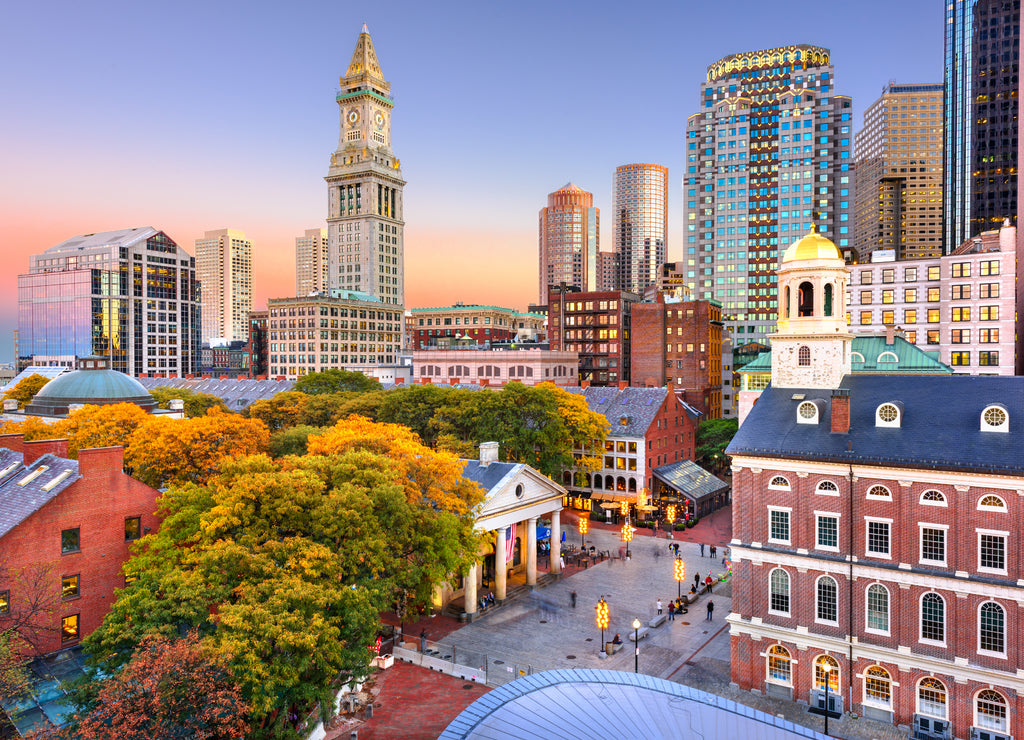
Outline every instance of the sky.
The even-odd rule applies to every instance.
[[[522,308],[537,300],[538,214],[549,193],[571,181],[591,192],[603,214],[601,248],[611,250],[612,176],[617,165],[648,161],[669,166],[669,261],[682,258],[684,138],[687,115],[697,112],[699,86],[710,64],[733,53],[803,42],[831,48],[838,94],[852,95],[856,128],[887,82],[942,82],[944,4],[939,0],[697,1],[626,3],[597,0],[494,2],[374,2],[186,0],[167,2],[7,2],[0,34],[0,359],[10,361],[17,318],[16,276],[28,269],[28,257],[77,234],[143,226],[159,228],[191,253],[205,230],[242,229],[254,244],[254,307],[294,292],[294,239],[307,229],[326,226],[326,171],[340,134],[336,93],[365,22],[395,101],[391,141],[407,183],[404,191],[406,307],[443,306],[459,301]]]

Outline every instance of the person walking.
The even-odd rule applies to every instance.
[[[717,548],[715,545],[711,545],[709,549],[709,554],[712,559],[716,558]]]
[[[700,552],[700,556],[704,558],[705,552],[705,547],[704,543],[699,543]]]
[[[707,612],[706,621],[711,621],[713,616],[714,606],[714,602],[709,600],[707,607]]]
[[[657,599],[656,606],[658,615],[662,615],[663,613],[663,604],[661,598]]]
[[[670,601],[668,607],[668,621],[674,621],[675,617],[676,607],[675,602]]]
[[[576,609],[577,599],[577,593],[574,589],[570,594],[571,604],[572,608]]]

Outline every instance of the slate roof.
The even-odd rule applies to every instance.
[[[682,460],[655,468],[653,472],[654,476],[678,490],[689,495],[695,501],[728,488],[728,484],[689,460]]]
[[[275,380],[235,379],[222,380],[218,379],[149,378],[139,378],[138,382],[149,391],[157,387],[183,388],[196,392],[211,394],[221,399],[233,412],[242,410],[257,400],[270,398],[278,393],[292,390],[295,381],[289,380],[279,381]]]
[[[27,467],[23,464],[23,454],[4,448],[0,448],[0,496],[0,539],[81,477],[78,471],[78,462],[46,454],[42,456]],[[44,467],[45,471],[23,486],[16,485],[32,472]],[[47,490],[43,489],[60,476],[66,471],[71,473]]]
[[[728,454],[858,463],[1017,475],[1024,475],[1024,377],[999,376],[931,375],[846,375],[840,387],[850,389],[851,421],[849,434],[830,433],[831,391],[824,389],[766,388],[727,448]],[[991,404],[1003,405],[1009,416],[1009,432],[981,431],[981,412]],[[904,407],[900,428],[875,427],[875,415],[879,404],[898,401]],[[798,424],[796,410],[800,401],[793,398],[801,393],[808,400],[822,399],[819,424]]]
[[[857,353],[864,358],[863,362],[855,358],[851,364],[851,371],[858,374],[867,373],[876,373],[951,374],[953,369],[942,363],[931,353],[925,351],[901,337],[895,337],[892,345],[887,344],[885,335],[855,334],[851,344],[851,353]],[[761,353],[753,360],[738,370],[739,373],[768,373],[771,369],[771,351]],[[892,352],[898,358],[895,363],[878,361],[884,352]]]
[[[565,388],[568,392],[584,396],[590,410],[605,416],[609,424],[609,437],[628,437],[643,438],[650,427],[667,395],[667,388],[651,388],[629,387],[621,390],[616,386],[612,387]]]
[[[464,478],[476,482],[487,494],[502,480],[508,475],[525,466],[520,463],[494,462],[482,466],[479,460],[465,460],[466,464],[462,474]]]

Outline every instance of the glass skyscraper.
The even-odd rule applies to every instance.
[[[950,253],[969,238],[983,231],[997,229],[1005,218],[1015,219],[1017,195],[1018,110],[1020,25],[1020,0],[947,0],[944,87],[944,251]]]
[[[667,261],[668,220],[668,168],[662,165],[641,163],[620,166],[616,168],[613,186],[613,237],[617,290],[642,293],[645,287],[658,283],[661,265]]]

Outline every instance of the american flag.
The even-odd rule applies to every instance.
[[[509,562],[513,560],[515,546],[514,535],[514,527],[510,526],[506,528],[505,537],[506,562]]]

